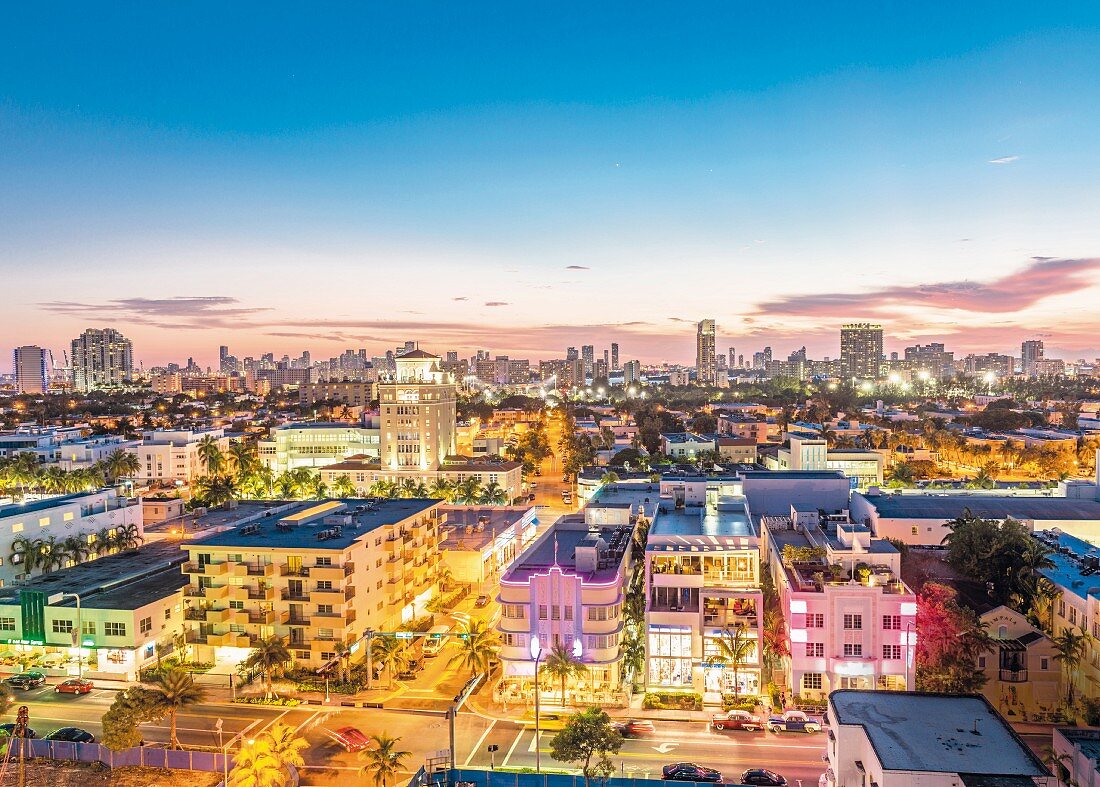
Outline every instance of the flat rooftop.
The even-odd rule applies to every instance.
[[[79,593],[84,608],[136,609],[185,585],[189,579],[179,570],[187,556],[178,541],[164,540],[141,545],[137,550],[117,553],[38,576],[18,586],[14,586],[0,590],[0,603],[17,603],[19,589],[38,590],[49,595],[60,592]],[[75,606],[75,599],[65,600],[56,606]]]
[[[583,519],[564,522],[560,521],[519,556],[505,575],[505,580],[526,581],[533,573],[542,573],[555,564],[566,571],[576,572],[576,550],[595,530],[584,525]],[[586,578],[598,581],[610,580],[618,574],[620,560],[613,566],[585,574]],[[597,533],[606,543],[610,543],[613,535],[621,528],[614,526],[600,526]],[[571,523],[574,527],[562,527]],[[629,542],[626,549],[627,554],[630,547]],[[630,530],[625,525],[622,529]]]
[[[1080,538],[1064,533],[1056,533],[1049,531],[1043,531],[1040,541],[1049,548],[1054,550],[1048,556],[1054,564],[1053,568],[1040,569],[1040,573],[1053,582],[1079,598],[1085,599],[1089,596],[1100,596],[1100,574],[1090,570],[1090,567],[1084,564],[1084,559],[1100,556],[1100,548]],[[1089,570],[1088,574],[1083,572]]]
[[[1037,520],[1100,520],[1100,501],[1088,499],[1071,499],[1055,497],[935,494],[922,495],[908,494],[890,494],[886,495],[865,495],[866,500],[875,507],[882,518],[952,519],[961,515],[966,508],[975,516],[999,519],[1007,518]]]
[[[441,548],[447,550],[480,551],[497,537],[522,520],[533,510],[529,507],[440,506],[440,512],[446,515],[446,523],[441,529],[443,534]],[[473,528],[471,532],[466,532],[467,527]],[[480,525],[484,525],[483,529],[477,530]],[[533,523],[537,523],[537,519],[532,518]]]
[[[671,536],[694,537],[706,536],[725,537],[756,537],[757,532],[751,521],[744,505],[728,507],[722,506],[717,509],[699,506],[675,509],[670,501],[666,501],[651,527],[651,535],[667,537]]]
[[[98,490],[88,492],[81,492],[63,495],[21,503],[13,503],[0,506],[0,518],[25,514],[46,510],[62,505],[76,502],[83,498],[96,494]]]
[[[829,695],[835,724],[862,726],[884,770],[969,774],[989,776],[1016,776],[1037,777],[1049,775],[1044,766],[1004,720],[983,697],[880,691],[838,690]]]
[[[363,536],[382,526],[391,525],[417,515],[440,503],[438,499],[417,499],[370,500],[353,498],[333,501],[305,501],[267,517],[238,525],[198,540],[189,541],[186,545],[205,548],[216,547],[229,547],[245,549],[318,549],[342,551]],[[315,516],[332,515],[353,517],[353,525],[341,525],[340,535],[322,540],[318,538],[318,532],[333,528],[320,517],[304,524],[292,524],[303,519],[301,515],[311,511]],[[342,503],[345,507],[338,511],[327,503]],[[292,518],[282,529],[276,526],[286,518]],[[374,510],[355,510],[369,506]],[[250,526],[258,526],[254,532]]]

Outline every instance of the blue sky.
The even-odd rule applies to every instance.
[[[837,326],[848,319],[882,319],[894,346],[940,338],[959,350],[1009,351],[1033,335],[1070,358],[1100,354],[1094,305],[1100,267],[1100,10],[1084,4],[845,4],[839,7],[729,3],[714,4],[352,4],[315,9],[276,4],[122,4],[78,10],[62,4],[12,8],[0,37],[0,276],[20,297],[0,318],[0,349],[31,341],[57,348],[87,325],[112,325],[134,336],[137,356],[152,364],[191,355],[207,361],[227,338],[239,354],[381,346],[414,337],[437,350],[480,347],[534,357],[559,356],[567,344],[619,341],[626,357],[689,359],[693,320],[716,317],[722,344],[836,354]]]

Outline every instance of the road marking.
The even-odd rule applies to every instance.
[[[470,754],[464,763],[463,767],[468,767],[470,764],[474,756],[479,750],[485,739],[495,726],[497,721],[495,719],[492,724],[488,727],[474,745],[471,750]]]
[[[278,715],[263,724],[253,732],[257,734],[271,727],[278,722],[289,713],[289,710],[284,710]]]
[[[303,733],[307,732],[320,722],[322,715],[328,715],[322,711],[315,711],[313,714],[303,721],[295,728],[295,732]]]
[[[258,724],[262,723],[263,719],[257,719],[231,737],[225,746],[226,750],[232,747],[235,741],[239,738],[243,741],[244,740],[243,736]]]
[[[102,698],[119,693],[106,690],[96,690],[91,692],[91,696],[95,698]]]
[[[658,752],[662,754],[667,754],[674,748],[679,744],[677,743],[666,742],[661,744],[658,746],[652,746],[651,748]]]
[[[526,730],[519,730],[512,744],[504,758],[501,764],[501,768],[507,767],[508,763],[524,733]]]

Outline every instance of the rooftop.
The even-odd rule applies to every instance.
[[[1015,776],[1038,777],[1050,775],[1037,757],[983,697],[933,694],[928,693],[838,690],[830,694],[829,701],[836,724],[862,726],[883,768],[889,770],[966,774],[978,776]]]
[[[711,506],[698,506],[675,509],[669,500],[662,507],[651,528],[651,535],[666,537],[672,536],[691,537],[756,537],[757,533],[751,522],[744,504],[733,503],[720,505],[717,509]]]
[[[969,509],[974,516],[1001,519],[1010,517],[1019,520],[1100,520],[1100,500],[1052,497],[936,494],[919,495],[915,494],[887,494],[883,495],[865,495],[866,500],[875,507],[881,517],[929,519],[952,519],[963,514],[964,509]]]
[[[1052,551],[1049,557],[1054,564],[1053,568],[1040,569],[1041,574],[1065,590],[1083,599],[1089,596],[1100,596],[1100,548],[1077,537],[1054,530],[1036,531],[1035,537]]]
[[[1057,728],[1056,732],[1070,742],[1076,745],[1086,757],[1095,762],[1100,762],[1100,730],[1096,729],[1064,728]]]
[[[97,494],[101,491],[110,491],[108,490],[95,490],[88,492],[80,492],[26,502],[9,504],[0,506],[0,518],[27,514],[77,502],[81,499]]]
[[[187,546],[206,548],[229,547],[245,549],[269,549],[276,550],[299,549],[344,550],[361,537],[380,527],[397,523],[427,511],[441,502],[435,499],[410,498],[389,500],[345,499],[323,502],[303,502],[277,514],[238,526],[195,541],[188,542]],[[329,516],[340,519],[339,526],[328,521]],[[323,531],[328,537],[321,538]],[[338,509],[333,503],[341,505]]]
[[[368,428],[357,423],[343,422],[296,422],[279,425],[273,428],[273,431],[296,430],[344,429],[363,430]]]
[[[673,433],[661,433],[662,438],[671,443],[708,443],[713,441],[690,432],[675,432]]]
[[[446,516],[442,549],[447,550],[480,551],[497,537],[533,512],[533,508],[519,507],[441,506],[439,510]]]
[[[187,559],[178,542],[166,540],[142,545],[139,549],[110,555],[36,577],[20,585],[2,589],[0,593],[0,603],[14,603],[20,589],[39,590],[49,595],[61,591],[80,594],[83,608],[136,609],[186,584],[187,578],[178,567]],[[75,606],[75,599],[66,599],[57,606]]]
[[[504,580],[526,582],[534,573],[543,573],[551,567],[556,566],[571,573],[576,572],[576,549],[592,535],[597,535],[609,545],[619,531],[627,531],[624,555],[629,553],[630,540],[629,527],[603,526],[598,528],[585,526],[582,520],[571,520],[563,518],[519,556],[504,576]],[[596,581],[608,581],[617,576],[621,561],[621,555],[614,565],[584,574],[585,579]]]

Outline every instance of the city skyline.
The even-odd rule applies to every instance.
[[[565,346],[618,342],[630,358],[692,362],[694,325],[703,315],[717,320],[719,344],[836,356],[835,326],[849,322],[882,322],[891,348],[942,341],[959,352],[1013,352],[1026,337],[1044,339],[1049,356],[1100,356],[1100,320],[1093,309],[1100,277],[1098,117],[1098,9],[1019,7],[1008,13],[943,5],[885,14],[873,6],[790,11],[709,5],[694,14],[589,9],[581,20],[520,8],[443,9],[428,23],[410,10],[372,10],[349,16],[236,7],[216,25],[172,13],[74,12],[58,17],[31,7],[17,9],[0,51],[6,82],[0,89],[0,208],[5,218],[0,270],[17,299],[0,318],[0,356],[28,343],[59,350],[86,327],[113,327],[134,339],[135,360],[154,366],[190,353],[207,361],[230,336],[240,355],[309,349],[320,357],[350,346],[391,346],[412,335],[433,347],[555,358]]]

